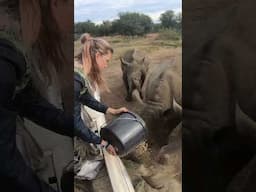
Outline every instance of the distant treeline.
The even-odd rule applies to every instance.
[[[150,17],[144,14],[131,12],[119,13],[119,18],[113,21],[103,21],[103,24],[97,25],[89,20],[82,22],[75,23],[75,39],[77,39],[81,34],[86,32],[91,34],[95,36],[121,35],[134,36],[140,36],[149,33],[154,32],[158,32],[165,29],[170,29],[178,33],[181,33],[182,17],[181,13],[175,14],[173,10],[168,10],[160,15],[160,23],[155,24]]]

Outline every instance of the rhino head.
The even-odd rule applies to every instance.
[[[132,98],[132,92],[135,88],[136,89],[141,92],[142,85],[143,85],[148,68],[149,63],[146,58],[140,51],[134,50],[130,50],[125,53],[124,57],[120,58],[121,63],[121,67],[123,74],[123,79],[124,83],[127,93],[126,100],[131,102]]]

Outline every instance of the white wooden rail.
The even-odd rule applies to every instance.
[[[133,185],[124,165],[123,165],[122,161],[119,156],[114,156],[110,154],[104,149],[102,152],[104,157],[106,168],[107,166],[107,171],[110,179],[113,191],[114,192],[135,192]],[[92,118],[93,119],[95,119],[96,125],[94,128],[98,129],[98,133],[100,133],[100,129],[106,124],[106,120],[104,114],[95,111],[85,106],[85,108]],[[99,91],[94,92],[94,97],[98,100],[100,100]]]
[[[119,156],[114,156],[108,153],[107,151],[103,150],[104,160],[105,158],[105,164],[107,168],[108,173],[111,183],[113,191],[114,192],[135,192],[133,185],[124,165],[123,165],[122,161]]]

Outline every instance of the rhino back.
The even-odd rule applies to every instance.
[[[172,68],[170,64],[161,64],[163,65],[158,65],[153,67],[152,71],[147,75],[145,82],[142,89],[142,94],[144,102],[149,103],[157,103],[161,104],[165,107],[170,107],[170,106],[172,102],[172,98],[175,97],[175,98],[180,105],[181,103],[181,77],[173,71],[172,72]]]

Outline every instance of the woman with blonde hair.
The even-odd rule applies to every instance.
[[[105,105],[96,100],[92,95],[93,93],[92,86],[98,85],[101,90],[109,90],[102,76],[101,71],[107,67],[108,63],[112,56],[113,50],[109,43],[103,39],[99,38],[92,38],[88,33],[82,35],[80,39],[83,46],[81,50],[75,58],[75,75],[74,79],[75,99],[74,120],[75,118],[75,131],[86,132],[86,137],[83,138],[83,140],[89,143],[98,144],[106,148],[108,152],[114,155],[116,154],[115,148],[106,141],[103,140],[89,129],[88,125],[84,124],[84,123],[81,117],[81,106],[85,105],[99,112],[115,115],[124,112],[129,111],[124,107],[117,109],[112,108]],[[89,80],[89,78],[93,83],[92,85]],[[89,124],[87,119],[87,124]]]

